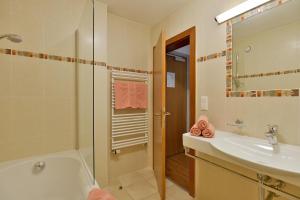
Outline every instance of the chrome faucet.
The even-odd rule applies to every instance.
[[[278,132],[278,125],[268,125],[268,132],[265,133],[265,135],[269,143],[273,146],[279,145],[278,144],[278,138],[277,140]]]

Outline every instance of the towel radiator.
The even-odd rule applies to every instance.
[[[119,110],[115,110],[115,97],[114,82],[117,80],[132,81],[136,81],[143,82],[148,84],[148,74],[144,73],[129,72],[111,71],[111,96],[112,100],[111,107],[111,149],[114,154],[119,153],[120,149],[137,145],[146,144],[148,143],[149,123],[149,116],[148,109],[128,109],[125,111]]]

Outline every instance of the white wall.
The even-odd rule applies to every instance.
[[[152,63],[151,54],[152,50],[150,40],[151,42],[151,30],[150,26],[149,26],[136,22],[120,17],[111,13],[108,13],[108,49],[107,47],[108,55],[108,64],[114,66],[120,66],[137,69],[146,70],[152,70],[151,63]]]
[[[143,70],[152,70],[152,64],[151,32],[150,26],[139,23],[117,16],[111,13],[108,13],[108,55],[108,65]],[[145,147],[143,146],[139,146],[122,149],[120,154],[116,155],[116,156],[110,153],[109,172],[110,181],[112,182],[120,176],[152,165],[152,122],[149,120],[150,143]],[[150,112],[149,117],[151,120],[152,112],[152,76],[149,74],[149,101],[148,108]],[[112,122],[108,119],[109,124]]]

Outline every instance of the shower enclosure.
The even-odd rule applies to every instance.
[[[27,179],[28,187],[45,184],[50,191],[44,193],[56,198],[71,199],[73,197],[61,196],[52,191],[46,179],[38,179],[38,176],[56,177],[60,174],[66,174],[72,168],[60,167],[67,172],[60,172],[55,175],[56,170],[50,170],[53,162],[64,167],[64,163],[71,167],[73,162],[75,168],[81,166],[86,169],[91,186],[94,182],[94,101],[94,0],[45,0],[41,1],[31,0],[2,0],[0,4],[0,180],[4,177],[9,178],[9,173],[2,169],[13,163],[38,161],[27,166],[15,168],[27,170],[29,174],[33,173],[34,177],[28,176],[22,177]],[[80,160],[82,166],[75,162],[63,161],[50,162],[48,158],[62,157],[78,157],[74,160]],[[0,193],[7,192],[4,188],[17,187],[18,183],[0,182]],[[25,199],[51,199],[50,197],[30,196],[23,195]],[[6,193],[5,200],[14,200],[14,195]],[[38,169],[42,169],[35,174]]]

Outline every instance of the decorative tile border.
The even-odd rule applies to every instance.
[[[93,65],[107,68],[109,70],[130,71],[129,72],[143,73],[152,74],[152,71],[141,70],[133,69],[126,67],[120,67],[110,66],[105,63],[106,62],[95,61],[84,59],[71,57],[67,57],[42,53],[38,53],[29,51],[25,51],[12,49],[6,49],[0,48],[0,54],[3,54],[15,56],[22,56],[31,58],[35,58],[48,60],[64,62],[78,63],[82,64]]]
[[[218,58],[226,56],[226,50],[223,50],[223,51],[216,53],[210,54],[206,56],[199,57],[197,60],[199,62],[204,62],[209,60]]]
[[[229,21],[227,22],[226,31],[226,48],[227,46],[226,53],[226,91],[227,93],[232,91],[232,67],[233,63],[232,58],[232,25],[231,21]]]
[[[245,75],[239,75],[235,77],[232,78],[242,79],[253,78],[257,78],[272,76],[277,76],[282,75],[293,74],[300,73],[300,69],[294,69],[292,70],[288,70],[272,72],[264,73],[253,74]]]
[[[93,65],[93,61],[91,60],[84,59],[71,57],[67,57],[55,55],[53,55],[42,53],[38,53],[29,51],[25,51],[12,49],[2,49],[1,47],[0,52],[2,54],[4,54],[16,56],[20,56],[34,58],[49,60],[56,61],[67,62],[76,63]],[[105,67],[106,65],[106,63],[104,62],[100,62],[96,61],[95,60],[94,65],[98,66],[102,66]]]
[[[239,91],[241,92],[236,91],[226,92],[226,97],[298,97],[299,95],[299,91],[300,89],[279,89],[275,90],[262,90],[244,91]]]
[[[127,72],[143,73],[149,74],[153,74],[153,72],[151,71],[142,70],[134,69],[127,67],[119,67],[108,65],[107,64],[107,69],[110,70],[115,70]]]
[[[227,22],[226,31],[226,47],[227,45],[226,54],[226,97],[300,97],[299,93],[300,89],[285,89],[263,90],[239,91],[232,91],[232,67],[233,63],[232,58],[232,24],[242,21],[259,13],[269,10],[289,1],[291,0],[276,0],[264,5],[259,7],[246,13],[231,20]],[[285,74],[294,73],[298,73],[300,72],[299,68],[295,70],[288,70],[280,72],[273,72],[261,74],[248,75],[242,78],[268,76]]]

